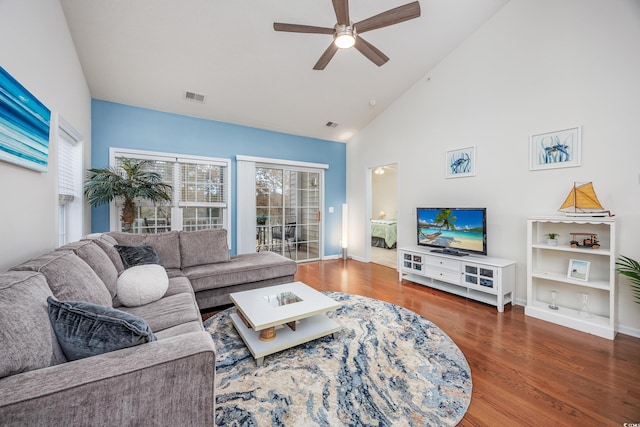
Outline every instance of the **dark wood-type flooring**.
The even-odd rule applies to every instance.
[[[366,296],[401,305],[427,318],[449,335],[464,353],[471,368],[473,384],[472,402],[460,426],[622,426],[626,423],[640,423],[640,339],[620,334],[612,341],[525,316],[523,307],[507,305],[504,313],[498,313],[494,307],[432,289],[407,281],[398,282],[398,273],[393,269],[379,265],[354,261],[331,260],[300,264],[296,278],[318,290],[337,291]]]

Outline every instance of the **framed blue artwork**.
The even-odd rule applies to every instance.
[[[556,168],[575,167],[581,165],[581,127],[575,127],[556,131],[533,135],[530,138],[530,170],[539,170]]]
[[[475,176],[476,172],[476,147],[474,146],[464,148],[446,151],[445,168],[445,178],[454,178]]]
[[[0,160],[12,163],[41,172],[47,172],[50,123],[51,112],[46,107],[7,72],[4,68],[0,67]]]

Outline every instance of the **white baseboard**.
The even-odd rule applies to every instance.
[[[640,329],[633,328],[622,325],[617,325],[617,331],[618,333],[628,335],[633,337],[640,338]]]
[[[630,327],[623,325],[619,324],[615,326],[618,333],[628,335],[633,337],[640,338],[640,329]],[[516,305],[526,306],[526,300],[518,299],[516,299],[515,302]]]

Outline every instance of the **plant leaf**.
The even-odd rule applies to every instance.
[[[628,278],[630,282],[631,291],[636,303],[640,304],[640,263],[634,259],[621,255],[616,262],[616,271],[620,274]]]

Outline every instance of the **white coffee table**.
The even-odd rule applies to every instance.
[[[258,366],[262,366],[265,356],[336,332],[341,329],[339,324],[324,314],[329,311],[336,310],[341,304],[301,282],[294,282],[281,285],[230,294],[231,299],[236,307],[236,313],[231,314],[232,322],[255,359]]]

